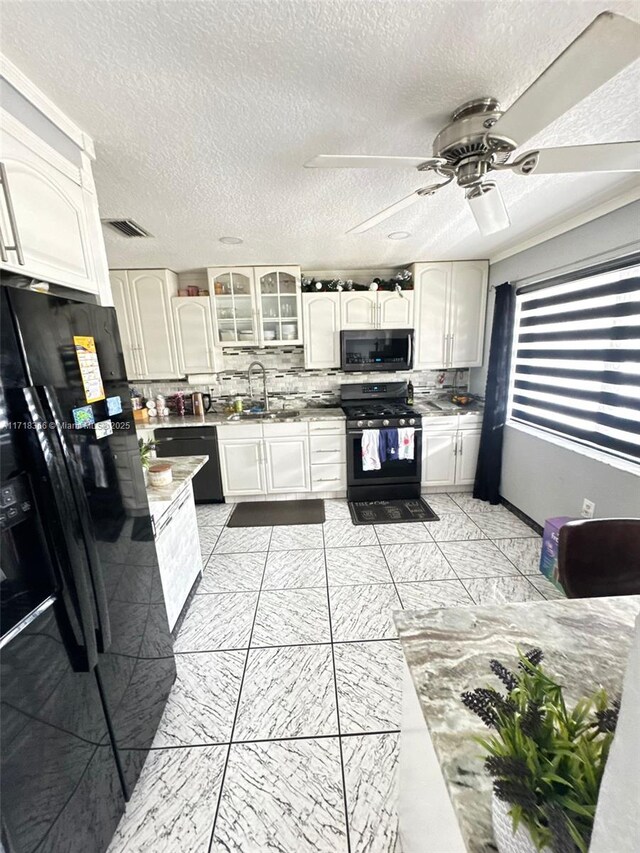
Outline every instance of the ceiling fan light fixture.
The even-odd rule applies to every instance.
[[[467,190],[466,197],[479,230],[484,237],[508,228],[510,224],[509,217],[500,193],[495,183],[491,182],[484,182],[473,186]]]
[[[410,232],[402,231],[398,231],[396,232],[392,232],[386,236],[391,240],[402,240],[407,238],[411,236]]]

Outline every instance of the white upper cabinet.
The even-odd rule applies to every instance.
[[[126,271],[114,270],[110,272],[110,279],[113,302],[116,312],[126,372],[128,379],[141,378],[143,374],[137,355],[137,346],[130,303],[128,295],[128,280]]]
[[[254,273],[256,285],[260,345],[271,346],[285,344],[302,344],[301,277],[299,267],[255,268]]]
[[[222,368],[221,352],[214,342],[211,303],[209,297],[174,297],[171,299],[176,337],[179,369],[182,374],[191,374],[216,372]]]
[[[378,313],[378,298],[376,292],[364,291],[344,291],[340,294],[341,308],[341,329],[373,329],[377,327]]]
[[[415,264],[413,270],[414,282],[416,344],[416,356],[415,369],[432,369],[452,367],[473,367],[482,365],[484,329],[488,283],[488,261],[461,261],[457,262],[440,262]]]
[[[304,339],[304,347],[305,369],[326,369],[340,366],[340,293],[309,293],[302,296]]]
[[[451,336],[449,347],[449,359],[452,367],[473,367],[482,365],[486,307],[488,288],[488,263],[481,261],[460,261],[452,264],[452,269],[449,311],[449,332]]]
[[[109,274],[115,295],[114,299],[128,377],[132,379],[155,379],[178,378],[185,374],[180,370],[171,305],[171,300],[177,291],[177,276],[169,270],[114,270]]]
[[[106,278],[102,234],[92,184],[79,168],[69,162],[5,112],[0,139],[3,171],[2,185],[3,193],[0,202],[0,227],[5,248],[1,261],[4,268],[29,276],[87,292],[99,294]],[[96,229],[97,235],[91,235],[91,229]]]
[[[94,154],[91,139],[72,122],[5,57],[0,56],[1,75],[16,96],[4,98],[0,116],[0,237],[0,266],[9,271],[96,295],[101,304],[112,305],[105,250],[91,165]],[[19,96],[21,109],[15,108]]]
[[[258,267],[208,268],[209,287],[213,307],[215,340],[221,346],[273,346],[302,343],[301,280],[299,267],[293,266],[278,267]]]
[[[413,292],[409,291],[403,291],[401,295],[395,292],[378,292],[378,328],[387,329],[412,328],[414,323],[413,302]]]
[[[212,268],[208,270],[209,286],[214,316],[214,333],[216,341],[220,346],[257,346],[259,341],[257,314],[255,299],[255,285],[253,267],[240,267],[238,268]]]
[[[409,291],[404,291],[401,297],[397,292],[380,291],[344,291],[340,294],[341,300],[341,329],[367,329],[412,328],[414,323],[413,308],[413,294]]]

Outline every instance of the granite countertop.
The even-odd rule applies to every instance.
[[[478,415],[483,413],[484,409],[484,404],[475,400],[466,406],[461,406],[451,402],[449,397],[440,398],[436,397],[433,398],[423,397],[415,399],[415,408],[421,414],[423,418],[433,417],[454,416],[458,415],[465,416],[473,414]]]
[[[155,522],[157,523],[183,489],[203,467],[209,458],[206,454],[197,456],[165,457],[154,461],[171,463],[173,478],[171,483],[163,486],[147,485],[147,495],[151,514]]]
[[[203,426],[213,426],[248,423],[313,422],[335,420],[345,420],[343,409],[337,408],[302,408],[296,411],[297,415],[287,416],[281,416],[282,410],[275,410],[279,416],[275,418],[256,419],[242,418],[232,420],[228,414],[211,412],[202,416],[188,415],[183,416],[171,415],[159,418],[152,418],[138,425],[143,428],[184,427]]]
[[[524,648],[539,647],[544,651],[547,670],[563,685],[570,706],[602,685],[615,697],[619,697],[636,616],[640,610],[640,596],[564,600],[420,611],[399,611],[394,617],[403,650],[466,846],[471,853],[492,853],[496,850],[491,823],[491,779],[483,770],[483,751],[472,739],[473,735],[487,736],[488,730],[473,713],[462,705],[460,693],[481,686],[502,687],[489,670],[489,659],[496,658],[512,669],[517,666],[516,645]]]

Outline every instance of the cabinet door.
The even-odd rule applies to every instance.
[[[138,358],[137,345],[134,335],[134,321],[128,293],[128,281],[127,272],[123,270],[112,270],[109,274],[113,301],[116,312],[126,372],[129,379],[137,379],[142,377]]]
[[[149,379],[177,378],[182,375],[179,369],[171,308],[171,298],[175,283],[170,280],[173,274],[166,270],[128,270],[129,293],[135,325],[137,346],[142,375]]]
[[[305,368],[310,369],[322,369],[340,367],[340,293],[320,293],[318,294],[305,294],[302,300],[304,332],[304,348]]]
[[[456,485],[466,485],[474,483],[480,442],[481,430],[463,431],[458,432],[456,463],[456,476],[455,481]]]
[[[206,373],[218,371],[221,367],[221,360],[213,339],[213,326],[211,306],[209,297],[173,297],[171,301],[175,328],[179,369],[182,374]]]
[[[377,317],[377,292],[363,292],[344,292],[340,293],[341,313],[341,329],[376,329]]]
[[[255,289],[254,272],[252,267],[239,267],[235,268],[212,268],[208,269],[209,287],[214,315],[214,331],[216,342],[221,346],[256,346],[259,342],[259,335],[257,311],[255,299]]]
[[[262,460],[262,438],[249,438],[247,439],[224,439],[219,441],[220,460],[224,497],[260,494],[265,494],[264,468]]]
[[[267,494],[297,492],[306,492],[310,490],[309,460],[309,441],[307,436],[297,436],[293,437],[264,439]]]
[[[256,287],[256,303],[258,311],[260,342],[262,346],[277,346],[283,343],[292,344],[302,344],[302,322],[300,269],[296,267],[262,268],[254,268]]]
[[[413,328],[414,324],[413,305],[414,305],[413,292],[409,291],[404,291],[401,296],[395,292],[378,292],[378,312],[379,328],[385,329],[408,328]]]
[[[449,362],[451,367],[473,367],[482,365],[486,305],[488,285],[488,263],[481,261],[453,262],[449,306]]]
[[[2,263],[3,267],[19,273],[85,291],[98,293],[98,286],[95,278],[85,205],[85,196],[81,185],[80,170],[75,167],[28,132],[20,132],[9,116],[7,123],[12,132],[3,127],[1,136],[2,160],[6,170],[8,190],[13,206],[16,227],[24,256],[24,265],[19,264],[15,250],[7,250],[7,261]],[[15,240],[4,197],[0,204],[0,226],[5,244],[13,245]]]
[[[429,264],[419,264],[414,266],[415,321],[415,343],[416,349],[415,368],[437,369],[446,366],[448,344],[447,313],[451,274],[451,262]]]
[[[422,484],[429,486],[451,485],[455,484],[455,464],[456,458],[455,453],[457,432],[451,432],[433,433],[423,430]]]

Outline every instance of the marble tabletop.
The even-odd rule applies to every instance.
[[[489,659],[496,658],[512,669],[517,666],[516,645],[526,650],[537,646],[544,651],[547,670],[564,686],[569,705],[603,685],[615,697],[619,697],[636,616],[640,610],[640,596],[561,600],[420,611],[398,611],[394,616],[401,644],[466,846],[471,853],[494,853],[496,849],[491,824],[491,778],[483,772],[483,751],[472,739],[473,735],[486,736],[488,731],[476,716],[462,705],[460,693],[481,686],[502,687],[489,670]]]
[[[169,484],[161,486],[147,485],[147,494],[151,515],[156,523],[160,520],[161,516],[165,513],[184,488],[202,468],[210,458],[206,455],[196,456],[164,457],[154,461],[171,463],[173,479]]]
[[[156,429],[171,427],[215,426],[248,423],[312,422],[338,420],[345,421],[345,415],[341,408],[301,408],[293,411],[297,414],[289,416],[282,415],[284,410],[274,410],[279,417],[253,420],[240,418],[235,420],[225,413],[219,413],[211,412],[201,416],[191,415],[178,416],[173,414],[166,417],[151,418],[139,424],[143,429],[152,428]]]

